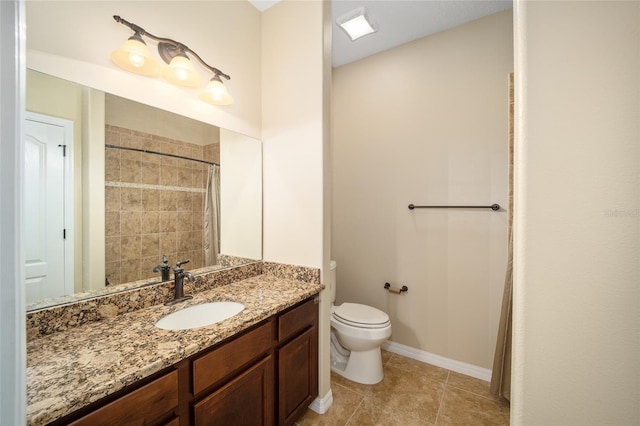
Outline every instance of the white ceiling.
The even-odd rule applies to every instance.
[[[337,67],[417,39],[511,8],[513,0],[344,0],[332,0],[333,42],[332,49],[333,67]],[[336,18],[357,8],[364,6],[379,28],[377,32],[352,42],[343,30],[336,25]],[[261,11],[275,5],[279,0],[248,0]]]
[[[247,0],[252,4],[256,7],[256,8],[262,12],[263,11],[269,8],[279,2],[281,0]]]

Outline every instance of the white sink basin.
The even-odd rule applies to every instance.
[[[159,328],[167,330],[183,330],[197,328],[213,324],[229,318],[241,312],[246,307],[242,304],[233,302],[210,302],[185,308],[170,314],[160,319],[155,325]]]

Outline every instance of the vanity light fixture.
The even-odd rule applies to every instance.
[[[224,85],[221,76],[230,81],[230,76],[216,68],[209,65],[195,52],[185,45],[175,40],[156,36],[149,33],[137,25],[129,22],[119,16],[113,15],[114,20],[130,28],[134,33],[121,47],[111,53],[111,60],[124,70],[146,76],[157,76],[161,74],[168,81],[173,84],[188,87],[197,87],[201,85],[202,78],[195,68],[189,55],[194,58],[205,68],[213,74],[211,80],[199,98],[214,105],[229,105],[233,103],[233,98],[229,93]],[[145,42],[143,36],[158,42],[158,52],[163,61],[169,65],[161,71],[159,63],[153,59]]]
[[[157,76],[160,72],[160,65],[151,56],[149,49],[139,33],[135,33],[117,50],[112,52],[111,57],[112,61],[125,70],[147,76]]]
[[[219,105],[223,106],[232,104],[234,100],[227,90],[226,86],[222,82],[219,75],[215,75],[210,81],[205,89],[200,95],[200,99],[207,102],[211,103],[215,105]]]
[[[172,58],[168,66],[163,69],[162,76],[168,81],[173,84],[189,87],[198,87],[201,83],[201,77],[196,70],[184,51],[181,51]]]
[[[373,33],[378,30],[377,26],[368,15],[364,7],[360,7],[337,18],[336,22],[348,35],[352,42],[360,38]]]

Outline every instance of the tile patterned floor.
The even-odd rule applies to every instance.
[[[489,386],[487,382],[391,353],[383,350],[382,354],[385,376],[383,381],[375,385],[365,385],[352,382],[332,372],[333,404],[325,414],[321,415],[309,410],[296,422],[296,426],[350,426],[383,425],[387,426],[438,425],[470,426],[475,425],[509,425],[509,403],[499,400],[489,393]]]

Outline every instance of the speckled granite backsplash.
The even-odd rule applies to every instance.
[[[314,268],[270,262],[263,262],[263,273],[273,275],[279,278],[291,279],[316,284],[320,284],[320,269]]]
[[[171,281],[106,295],[102,294],[95,298],[84,300],[69,304],[28,312],[26,319],[28,341],[41,336],[69,329],[87,323],[112,318],[118,315],[161,304],[173,298],[173,281]],[[195,283],[185,282],[184,287],[185,294],[194,294],[263,274],[273,275],[279,278],[291,279],[314,284],[320,284],[320,269],[269,262],[256,262],[251,264],[219,270],[196,276]]]

